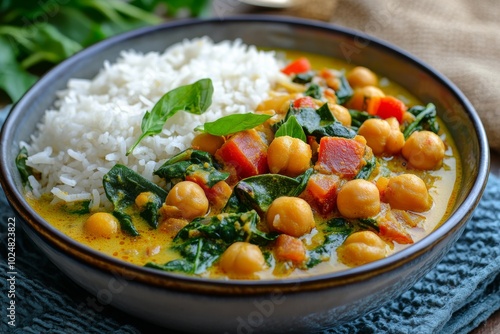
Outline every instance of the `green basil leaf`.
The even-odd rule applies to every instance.
[[[199,115],[205,112],[211,106],[213,91],[213,85],[211,79],[205,78],[198,81],[190,85],[181,86],[166,93],[154,106],[151,111],[147,111],[142,120],[141,126],[142,134],[132,147],[127,152],[127,156],[131,153],[141,140],[147,136],[158,134],[162,131],[163,127],[167,120],[180,110]]]
[[[275,137],[285,136],[289,136],[293,138],[297,138],[307,143],[307,139],[304,131],[302,127],[298,122],[295,116],[292,115],[287,119],[285,123],[283,123],[275,133]]]
[[[244,114],[236,114],[230,115],[220,118],[213,122],[208,122],[204,124],[203,128],[197,128],[197,130],[201,130],[207,133],[218,136],[223,136],[254,128],[255,127],[263,123],[267,120],[273,116],[269,115],[250,113],[246,113]]]

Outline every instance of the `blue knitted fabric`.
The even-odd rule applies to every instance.
[[[368,315],[341,327],[334,328],[324,333],[467,333],[500,308],[500,179],[491,174],[484,196],[462,236],[438,266],[400,297]],[[9,326],[6,309],[10,300],[7,295],[9,288],[7,280],[7,221],[15,214],[7,203],[4,193],[0,190],[0,249],[2,261],[0,265],[4,277],[0,282],[0,293],[2,301],[1,333],[136,333],[167,332],[109,306],[94,308],[86,306],[93,297],[61,273],[26,236],[18,224],[16,231],[16,298],[16,327]]]

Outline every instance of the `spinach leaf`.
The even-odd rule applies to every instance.
[[[340,82],[340,87],[335,92],[337,98],[337,102],[338,104],[342,104],[346,102],[350,99],[353,94],[353,91],[348,82],[347,79],[343,73],[339,78]]]
[[[351,116],[351,129],[357,132],[360,126],[368,119],[373,118],[377,118],[376,116],[368,114],[366,111],[361,111],[350,109],[349,108],[349,112]]]
[[[293,138],[297,138],[305,142],[307,142],[307,140],[306,136],[302,127],[298,122],[295,116],[291,115],[285,122],[281,124],[275,134],[275,137],[285,136],[289,136]]]
[[[167,120],[180,110],[199,115],[203,113],[208,109],[212,102],[213,88],[211,79],[206,78],[198,81],[192,84],[178,87],[166,93],[154,106],[151,111],[146,112],[142,120],[141,126],[142,134],[139,138],[125,154],[129,155],[144,137],[160,133]]]
[[[287,118],[294,114],[298,122],[303,128],[306,134],[313,136],[319,141],[322,137],[327,136],[349,138],[354,138],[356,134],[354,131],[346,127],[336,120],[329,108],[327,103],[326,103],[316,110],[308,107],[302,108],[295,108],[291,105],[286,117]]]
[[[179,179],[185,180],[186,176],[195,176],[199,179],[204,180],[206,184],[210,187],[221,181],[225,180],[229,177],[229,173],[219,171],[220,167],[214,160],[210,154],[203,151],[191,149],[183,151],[166,161],[154,174],[166,179],[168,181]]]
[[[205,271],[214,264],[226,249],[233,243],[239,241],[245,241],[260,245],[264,245],[276,239],[277,233],[267,233],[259,230],[257,226],[259,223],[259,215],[254,211],[239,213],[225,213],[214,216],[197,218],[180,230],[174,240],[174,244],[171,248],[180,254],[182,258],[171,261],[163,265],[159,265],[150,263],[145,266],[168,271],[178,271],[193,274],[199,274]]]
[[[327,222],[327,226],[323,232],[324,234],[324,240],[322,244],[307,252],[308,259],[305,265],[307,268],[311,268],[322,262],[329,260],[333,251],[341,245],[344,241],[354,230],[352,223],[343,218],[333,218]]]
[[[283,196],[298,196],[305,188],[309,179],[313,172],[312,167],[304,173],[295,178],[292,178],[277,174],[266,174],[250,177],[242,180],[236,184],[230,197],[223,211],[226,212],[237,212],[243,210],[254,209],[261,213],[266,212],[274,199]]]
[[[28,153],[27,149],[24,147],[22,148],[21,148],[17,156],[16,155],[15,163],[20,175],[23,186],[29,185],[29,184],[28,180],[29,176],[33,175],[33,171],[31,167],[27,166],[26,163],[28,157]]]
[[[425,106],[414,106],[407,110],[415,116],[415,120],[407,126],[403,132],[405,139],[407,139],[412,133],[416,131],[427,130],[436,133],[439,131],[439,125],[436,120],[437,114],[436,109],[434,104],[430,103]]]
[[[304,93],[305,96],[309,96],[315,99],[321,99],[322,95],[322,91],[320,86],[314,83],[310,85]]]
[[[292,82],[300,84],[306,84],[311,82],[314,77],[315,73],[314,71],[309,71],[301,73],[300,73],[294,76],[294,77],[292,80]]]
[[[361,169],[355,177],[355,179],[363,179],[367,180],[370,176],[376,167],[377,163],[376,157],[373,154],[370,159],[366,161],[366,163]]]
[[[4,37],[0,36],[0,90],[4,90],[15,103],[35,82],[38,79],[33,75],[29,73],[18,64],[16,60],[16,54],[11,43]]]
[[[352,220],[338,217],[330,219],[326,224],[328,226],[323,230],[324,236],[324,240],[322,244],[309,251],[308,252],[308,259],[305,265],[306,268],[311,268],[322,262],[329,260],[332,254],[345,240],[352,233],[359,231],[370,230],[379,231],[378,223],[374,218],[358,219]]]
[[[194,130],[202,131],[214,135],[221,136],[225,136],[242,131],[251,129],[263,123],[267,120],[273,116],[269,115],[250,113],[246,113],[244,114],[234,114],[226,116],[220,118],[215,121],[205,123],[202,127],[198,127]]]
[[[113,215],[118,219],[123,230],[134,236],[139,235],[133,224],[131,217],[124,211],[135,202],[135,198],[142,192],[148,192],[152,193],[152,200],[141,214],[152,227],[156,228],[158,224],[158,211],[167,196],[167,192],[155,184],[151,182],[132,170],[125,166],[117,164],[103,177],[103,185],[107,198],[113,203],[114,207]]]

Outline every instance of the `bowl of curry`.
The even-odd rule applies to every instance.
[[[182,21],[136,31],[107,40],[77,54],[48,73],[15,105],[2,130],[2,187],[24,223],[22,228],[61,270],[95,296],[119,276],[120,292],[113,295],[112,305],[151,322],[182,331],[239,331],[243,324],[258,332],[301,331],[319,330],[354,319],[373,310],[402,293],[435,266],[460,235],[481,196],[487,177],[489,162],[487,140],[476,112],[460,91],[442,75],[403,50],[361,33],[322,23],[294,19],[253,16],[220,20]],[[269,88],[243,108],[227,111],[218,97],[230,84],[208,70],[152,98],[145,94],[142,101],[148,108],[129,118],[137,125],[121,152],[104,152],[106,163],[95,167],[99,188],[72,194],[78,182],[71,178],[69,169],[79,172],[75,161],[86,161],[90,154],[68,145],[46,158],[47,149],[29,142],[42,139],[45,110],[63,105],[56,100],[71,78],[90,80],[100,73],[104,61],[115,61],[123,50],[133,49],[139,52],[160,52],[181,42],[189,51],[189,39],[201,50],[208,37],[211,47],[234,40],[258,48],[250,51],[273,56],[270,65],[250,74],[258,88],[265,76]],[[186,144],[135,166],[132,159],[160,142],[154,136],[172,138],[171,124],[189,125]],[[50,185],[54,170],[46,169],[47,161],[66,152],[74,159],[56,168],[67,172],[57,176],[62,185]],[[229,105],[237,104],[244,96],[258,93],[236,85]],[[250,321],[256,311],[261,315],[258,324]],[[176,120],[186,113],[196,121]],[[216,56],[202,58],[209,64]],[[224,58],[230,68],[231,56]]]

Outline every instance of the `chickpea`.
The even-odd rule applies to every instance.
[[[85,221],[84,226],[85,231],[92,236],[97,237],[109,238],[118,232],[118,221],[112,214],[103,212],[98,212],[93,214]]]
[[[271,143],[268,148],[267,157],[268,166],[271,173],[277,173],[293,177],[301,174],[310,167],[312,155],[311,147],[308,144],[297,138],[293,138],[289,136],[282,136],[280,137],[276,137]]]
[[[205,215],[209,206],[208,200],[202,188],[196,183],[189,181],[183,181],[176,184],[169,192],[165,201],[165,205],[175,206],[181,211],[182,217],[188,220],[191,220],[197,217]]]
[[[423,180],[417,176],[412,174],[403,174],[390,178],[387,184],[385,191],[384,198],[390,204],[391,208],[395,209],[408,210],[418,212],[428,211],[431,205],[431,200],[426,186]]]
[[[284,95],[279,95],[275,96],[263,101],[257,106],[256,111],[260,112],[268,110],[273,110],[279,114],[285,114],[288,110],[291,101],[295,100],[297,98],[297,94],[288,94]]]
[[[135,202],[136,206],[140,209],[142,210],[145,209],[146,205],[149,203],[154,201],[154,194],[150,192],[142,192],[136,197]]]
[[[332,113],[337,120],[345,126],[349,127],[351,124],[352,119],[348,109],[343,106],[342,105],[329,103],[329,107]]]
[[[352,96],[345,105],[349,108],[359,110],[366,110],[368,102],[371,97],[384,97],[385,95],[383,91],[379,88],[374,86],[365,86],[363,87],[355,88]]]
[[[410,135],[402,149],[402,154],[414,168],[425,170],[430,170],[435,168],[441,164],[445,153],[445,145],[439,136],[430,131],[416,131]]]
[[[253,244],[245,242],[235,242],[227,248],[221,256],[219,264],[221,269],[225,272],[231,275],[242,276],[247,276],[261,270],[265,267],[265,259],[259,247]]]
[[[378,189],[376,185],[368,181],[361,179],[355,179],[344,184],[339,191],[337,197],[337,207],[342,216],[349,218],[365,218],[374,216],[380,212],[380,197]]]
[[[299,237],[310,232],[315,227],[315,223],[312,210],[309,204],[303,199],[296,197],[289,197],[283,196],[274,200],[267,211],[267,220],[268,226],[272,229],[295,237]]]
[[[349,83],[353,88],[369,86],[378,86],[378,79],[375,73],[369,69],[361,66],[357,66],[347,73],[346,77]]]
[[[194,137],[192,144],[193,148],[201,150],[209,153],[214,155],[218,148],[220,148],[224,143],[224,138],[221,136],[217,136],[207,133],[201,133]]]
[[[372,150],[375,155],[385,154],[392,155],[399,153],[404,145],[404,135],[400,130],[398,121],[394,118],[390,118],[387,120],[373,118],[365,121],[360,127],[358,131],[358,134],[366,138],[367,144]]]
[[[362,231],[351,234],[337,250],[338,257],[341,262],[349,266],[358,266],[381,259],[386,257],[387,251],[386,243],[375,233],[371,231]]]

